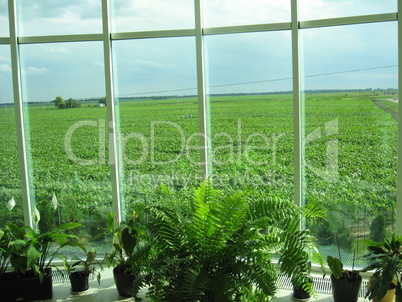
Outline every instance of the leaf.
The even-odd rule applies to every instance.
[[[327,258],[327,262],[330,269],[333,275],[336,279],[338,279],[342,276],[343,272],[343,265],[340,259],[332,257],[333,256],[328,256]]]
[[[129,257],[133,252],[138,240],[138,234],[136,230],[129,228],[131,227],[127,227],[123,229],[121,235],[121,239],[124,251]]]
[[[28,268],[32,266],[33,264],[37,262],[37,261],[42,255],[42,253],[37,250],[34,246],[30,246],[27,253],[27,266]]]

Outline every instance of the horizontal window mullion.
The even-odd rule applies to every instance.
[[[0,38],[0,44],[10,44],[10,38],[6,37],[2,38],[4,37]]]
[[[203,34],[206,35],[224,34],[239,33],[260,32],[267,31],[290,30],[291,28],[291,22],[283,22],[285,23],[263,24],[248,25],[238,26],[216,27],[206,28],[203,29]]]
[[[111,35],[111,39],[114,40],[136,39],[153,38],[176,37],[195,36],[195,29],[184,29],[180,30],[172,30],[150,31],[132,32],[112,33]]]
[[[397,21],[397,13],[388,13],[386,14],[382,14],[368,15],[360,16],[346,17],[326,19],[319,20],[299,21],[299,28],[302,29],[312,28],[325,27],[345,25],[361,24],[368,23],[384,22],[391,21]]]
[[[75,42],[98,41],[103,41],[103,35],[101,34],[79,34],[77,35],[65,35],[43,36],[35,36],[23,37],[19,37],[19,44],[25,44],[46,43],[69,42]]]

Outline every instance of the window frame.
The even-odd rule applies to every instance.
[[[113,52],[111,44],[114,40],[135,39],[151,39],[190,36],[195,37],[196,45],[196,51],[194,55],[196,59],[197,85],[200,143],[200,173],[203,179],[211,173],[211,147],[207,139],[210,135],[208,125],[208,108],[205,85],[206,80],[205,71],[204,46],[203,38],[209,35],[277,31],[291,31],[293,86],[293,116],[294,138],[294,203],[299,206],[303,205],[303,158],[302,103],[301,99],[300,42],[299,34],[301,29],[394,21],[398,23],[398,49],[402,50],[402,0],[398,0],[398,12],[316,20],[300,21],[298,11],[299,0],[291,0],[291,21],[289,22],[217,27],[203,27],[202,4],[203,0],[194,0],[195,29],[182,29],[111,33],[111,23],[110,0],[102,0],[102,34],[84,34],[37,36],[19,36],[18,31],[18,18],[16,1],[8,0],[10,37],[0,37],[0,44],[10,45],[14,99],[16,111],[17,136],[24,215],[26,225],[33,227],[32,215],[33,207],[32,189],[33,185],[29,175],[29,160],[25,130],[26,121],[23,110],[19,46],[23,44],[65,42],[98,41],[103,42],[106,96],[108,104],[107,113],[109,128],[109,147],[111,151],[110,162],[112,189],[112,202],[113,212],[119,220],[124,219],[123,203],[121,193],[120,174],[118,156],[119,145],[118,132],[115,127],[117,118],[115,109],[113,67],[112,60]],[[398,144],[396,222],[396,229],[402,232],[402,175],[402,136],[398,135]],[[398,64],[398,91],[402,86],[402,65]],[[398,62],[402,62],[402,51],[398,51]],[[402,133],[402,123],[398,123],[398,134]],[[402,110],[398,110],[398,117],[402,122]]]

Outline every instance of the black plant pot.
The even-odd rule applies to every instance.
[[[70,274],[70,278],[71,288],[72,292],[76,292],[77,293],[85,291],[89,289],[89,274],[84,273],[80,271],[76,271],[78,272],[73,272]]]
[[[24,278],[14,278],[14,273],[7,273],[3,276],[1,276],[0,287],[0,300],[3,302],[26,301],[30,301],[50,299],[52,298],[53,289],[52,284],[52,272],[49,267],[45,272],[44,278],[41,284],[40,281],[39,276],[34,276],[33,272],[27,272]]]
[[[311,294],[303,288],[303,285],[299,286],[295,286],[292,281],[293,287],[293,292],[292,296],[293,300],[298,301],[307,301],[311,298]],[[308,282],[312,283],[313,281],[311,277],[308,281]]]
[[[331,280],[332,290],[334,301],[335,302],[356,302],[358,299],[362,280],[361,276],[359,276],[359,280],[351,282],[347,282],[342,279],[335,279],[331,273]]]
[[[294,300],[299,301],[306,301],[310,299],[311,297],[310,293],[302,288],[302,286],[293,286],[293,294],[292,296]]]
[[[133,290],[132,292],[133,284],[134,280],[136,276],[131,274],[126,274],[118,270],[118,266],[113,269],[113,273],[115,282],[119,295],[123,297],[132,297],[133,295]]]

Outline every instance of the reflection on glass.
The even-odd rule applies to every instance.
[[[193,193],[192,188],[199,183],[199,151],[197,147],[199,142],[197,92],[196,88],[195,53],[194,38],[170,38],[168,39],[152,39],[114,42],[113,46],[114,52],[117,84],[116,91],[119,106],[121,161],[122,167],[126,212],[139,211],[145,203],[157,201],[161,199],[168,203],[170,199],[165,195],[167,191],[161,189],[163,185],[173,194],[188,195]]]
[[[397,11],[397,0],[387,0],[383,1],[369,0],[339,0],[335,1],[329,0],[299,0],[299,4],[300,20],[306,20],[321,19],[341,17],[387,13],[392,13]]]
[[[351,265],[353,261],[353,252],[359,257],[367,252],[363,240],[370,238],[377,241],[382,240],[387,233],[394,231],[395,215],[397,167],[397,80],[397,68],[396,23],[376,24],[305,30],[301,33],[304,46],[305,91],[304,95],[305,119],[305,194],[306,202],[318,202],[327,209],[327,216],[309,225],[323,255],[338,256],[337,244],[340,246],[343,261]],[[354,263],[364,266],[364,261],[359,258]],[[376,37],[376,43],[372,43],[372,37]]]
[[[291,68],[291,62],[287,59],[291,56],[290,39],[289,32],[271,32],[267,33],[211,36],[205,38],[207,58],[208,90],[210,110],[213,176],[215,185],[219,186],[225,190],[236,189],[258,192],[271,192],[280,197],[293,198],[293,122]]]
[[[21,182],[19,172],[19,168],[17,144],[16,126],[14,109],[12,88],[10,55],[8,46],[0,46],[0,89],[2,92],[0,96],[0,141],[2,142],[0,145],[0,201],[1,205],[0,210],[0,223],[3,225],[8,222],[13,222],[19,224],[24,224],[22,208],[21,191]]]
[[[82,240],[92,240],[98,232],[98,228],[106,227],[107,215],[111,210],[111,198],[110,175],[107,158],[107,117],[106,108],[97,106],[104,93],[103,67],[93,62],[102,62],[102,44],[97,42],[86,43],[54,44],[21,46],[21,59],[24,105],[27,116],[27,126],[29,137],[29,155],[32,161],[31,170],[36,206],[40,213],[39,230],[42,232],[51,229],[56,225],[72,221],[81,223],[86,227],[79,233]],[[50,49],[63,51],[45,52]]]
[[[210,27],[228,26],[254,24],[258,24],[284,22],[289,22],[291,18],[290,9],[290,0],[278,1],[273,1],[255,0],[251,1],[245,0],[207,0],[203,2],[205,26]]]
[[[162,0],[143,0],[133,1],[126,0],[122,1],[112,1],[112,28],[113,32],[124,32],[141,31],[160,30],[183,29],[189,29],[194,28],[194,8],[193,1],[183,0],[172,0],[168,1]]]
[[[4,37],[9,36],[9,29],[8,10],[8,1],[6,0],[1,0],[0,3],[0,37]]]
[[[19,0],[18,11],[19,30],[21,35],[31,36],[40,35],[54,35],[77,34],[99,33],[102,32],[102,14],[101,1],[49,1],[33,0]]]

